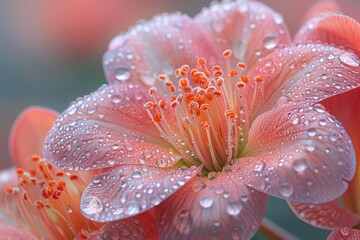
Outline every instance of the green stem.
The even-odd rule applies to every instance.
[[[289,232],[277,225],[270,220],[266,218],[264,218],[260,227],[259,230],[260,233],[265,236],[272,240],[298,240],[300,239]]]

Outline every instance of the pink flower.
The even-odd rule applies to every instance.
[[[354,20],[338,15],[317,18],[303,28],[295,39],[296,45],[292,45],[282,17],[261,3],[240,1],[216,4],[204,10],[193,19],[180,14],[161,15],[146,23],[142,23],[113,39],[104,58],[105,73],[109,83],[90,95],[77,99],[58,119],[46,140],[44,151],[45,158],[60,169],[79,172],[94,171],[95,175],[83,193],[80,206],[83,216],[95,222],[113,222],[150,212],[150,219],[157,224],[150,226],[144,231],[157,233],[164,239],[208,239],[212,237],[223,239],[237,238],[248,239],[256,232],[264,215],[268,194],[285,199],[304,220],[321,227],[336,227],[357,224],[359,217],[343,210],[335,200],[345,192],[355,172],[355,152],[350,139],[341,124],[318,102],[358,87],[360,83],[358,75],[360,62],[357,56],[356,40],[348,29],[342,28],[342,23],[357,24]],[[322,22],[333,21],[324,33]],[[330,45],[309,41],[318,39]],[[140,229],[130,234],[141,234]]]

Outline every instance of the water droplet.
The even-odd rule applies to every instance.
[[[241,233],[239,228],[233,228],[231,232],[231,240],[240,240],[241,238]]]
[[[97,197],[93,196],[86,196],[81,202],[81,208],[83,212],[87,215],[92,215],[99,214],[103,209],[103,204],[101,200]]]
[[[206,184],[203,182],[195,182],[193,186],[193,190],[196,192],[200,191],[205,188],[206,188]]]
[[[141,173],[140,171],[136,171],[132,173],[132,177],[136,179],[140,178],[142,174]]]
[[[131,74],[130,69],[126,67],[121,67],[116,70],[115,76],[117,80],[122,82],[126,81],[130,78]]]
[[[322,73],[321,78],[325,80],[326,79],[328,78],[327,74],[323,74]]]
[[[256,163],[254,169],[255,172],[259,172],[263,170],[265,168],[266,164],[265,162],[261,161],[260,161]]]
[[[278,39],[273,35],[268,35],[264,37],[263,42],[262,42],[265,49],[270,50],[274,48],[278,45]]]
[[[337,139],[337,135],[335,133],[331,133],[330,136],[330,140],[332,141],[336,141]]]
[[[150,203],[154,206],[156,206],[161,203],[161,198],[157,195],[153,195],[150,200]]]
[[[65,208],[66,212],[68,213],[72,213],[73,211],[72,207],[70,205],[66,205]]]
[[[309,128],[307,132],[308,136],[312,137],[316,136],[317,133],[315,128],[310,128],[310,130]]]
[[[308,167],[307,162],[304,158],[296,158],[298,159],[294,159],[293,164],[293,169],[298,172],[301,173],[303,173],[307,168]]]
[[[165,167],[166,167],[167,163],[166,165],[166,160],[162,158],[161,158],[157,160],[157,165],[162,168]]]
[[[213,200],[210,196],[206,196],[202,198],[199,203],[201,207],[206,208],[208,208],[212,206],[213,204]]]
[[[341,229],[339,230],[341,235],[345,237],[349,236],[351,231],[349,227],[341,227],[343,228],[339,228]]]
[[[311,152],[315,151],[316,147],[316,145],[314,141],[308,140],[310,141],[306,141],[305,145],[305,149],[310,152]]]
[[[243,206],[240,202],[236,201],[232,201],[228,203],[226,207],[226,212],[230,215],[234,216],[238,215],[241,211]]]
[[[189,211],[185,209],[183,209],[176,213],[175,217],[174,215],[173,223],[174,225],[179,232],[186,234],[190,233],[192,226],[193,221],[192,219]]]
[[[138,202],[136,201],[131,201],[127,203],[126,206],[125,214],[130,215],[134,215],[140,212],[140,207]]]
[[[292,186],[291,187],[288,183],[284,183],[280,186],[279,191],[280,195],[286,198],[290,197],[293,193],[293,189]]]
[[[360,63],[358,56],[357,57],[354,53],[346,52],[342,54],[339,58],[340,61],[345,64],[349,66],[355,67],[359,67]]]
[[[115,104],[117,104],[121,102],[121,100],[122,100],[120,95],[114,95],[111,97],[111,101]]]

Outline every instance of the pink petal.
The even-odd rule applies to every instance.
[[[33,168],[31,161],[31,157],[36,154],[41,156],[42,152],[42,149],[45,137],[48,132],[58,116],[58,113],[49,109],[41,107],[29,107],[20,114],[15,122],[12,127],[9,139],[9,143],[10,153],[14,163],[18,167],[20,167],[28,170]]]
[[[102,170],[98,175],[97,174],[84,191],[81,201],[81,209],[84,216],[91,220],[99,222],[106,222],[118,220],[139,214],[148,210],[159,204],[183,186],[187,182],[201,171],[201,167],[182,168],[176,171],[174,170],[143,166],[125,166]]]
[[[347,227],[342,227],[333,230],[328,237],[327,240],[356,240],[360,239],[360,230]]]
[[[233,176],[238,173],[231,173],[221,172],[213,181],[203,177],[196,178],[191,181],[169,198],[163,203],[156,207],[156,211],[160,235],[165,239],[249,239],[254,235],[258,228],[264,215],[267,201],[267,196],[244,185],[234,180]]]
[[[1,239],[8,240],[34,240],[38,239],[31,233],[24,229],[22,229],[9,225],[4,224],[0,224],[0,233]]]
[[[215,56],[212,44],[203,32],[203,28],[186,15],[176,14],[165,14],[157,17],[148,22],[141,23],[133,27],[126,34],[121,34],[113,39],[109,46],[109,51],[105,54],[103,63],[107,79],[109,83],[120,82],[125,82],[129,80],[150,86],[154,85],[159,86],[156,80],[157,75],[163,73],[172,76],[175,69],[185,64],[192,66],[196,66],[196,62],[199,57],[205,57],[210,60]],[[160,83],[160,88],[164,85]]]
[[[144,87],[134,84],[120,84],[122,85],[104,86],[90,95],[79,99],[70,105],[68,109],[60,116],[47,138],[44,153],[47,160],[61,168],[72,170],[85,170],[109,167],[121,164],[143,164],[151,166],[160,166],[164,167],[172,165],[181,158],[172,152],[169,145],[162,139],[154,124],[143,106],[150,98]]]
[[[318,203],[328,202],[340,196],[348,188],[348,183],[354,175],[356,162],[354,150],[349,137],[339,122],[325,111],[322,105],[318,104],[314,105],[303,103],[285,105],[265,113],[256,118],[250,129],[248,142],[244,152],[245,156],[235,163],[233,167],[241,173],[236,178],[240,181],[260,191],[295,202]]]
[[[307,102],[315,103],[327,98],[350,90],[359,86],[360,84],[359,74],[360,64],[359,58],[352,53],[337,49],[331,46],[325,45],[308,43],[304,45],[300,44],[295,47],[286,47],[277,51],[265,58],[261,59],[256,66],[249,74],[249,79],[252,79],[259,75],[263,77],[263,81],[257,85],[257,91],[254,104],[253,105],[252,116],[256,116],[263,112],[272,108],[276,104],[280,105],[289,102],[309,101]],[[250,100],[253,96],[254,92],[254,84],[247,87]]]
[[[360,156],[360,124],[359,126],[360,118],[360,87],[342,94],[336,95],[321,102],[326,108],[330,114],[334,115],[342,124],[349,135],[351,139],[355,149],[356,155],[358,162],[357,167],[356,174],[354,178],[350,183],[349,187],[344,196],[345,198],[344,200],[347,207],[360,214],[360,194],[359,190],[360,182],[360,166],[359,162]]]
[[[309,21],[309,20],[322,14],[329,13],[333,13],[340,12],[340,8],[337,2],[333,0],[318,0],[312,5],[305,16],[304,21],[305,22]]]
[[[150,213],[146,212],[137,216],[129,218],[125,220],[108,223],[104,225],[96,232],[90,234],[90,239],[111,239],[132,240],[139,240],[137,239],[146,240],[152,240],[159,239],[158,231],[156,226],[156,222],[154,218]]]
[[[319,204],[314,204],[316,205],[304,203],[288,202],[291,208],[297,215],[301,219],[317,227],[326,228],[335,228],[343,226],[353,226],[357,224],[360,220],[360,216],[353,213],[341,207],[338,201],[336,200],[330,202]]]
[[[217,43],[218,55],[227,49],[232,49],[233,53],[237,61],[245,62],[249,67],[256,63],[258,59],[270,53],[277,47],[281,45],[286,45],[290,43],[290,38],[287,27],[284,23],[282,16],[263,4],[255,1],[225,1],[221,3],[212,5],[211,7],[203,9],[203,11],[195,17],[195,20],[203,26],[209,33],[211,37]]]
[[[315,18],[310,21],[300,29],[295,38],[295,42],[319,41],[326,43],[333,44],[338,47],[343,47],[349,51],[354,51],[358,56],[360,53],[360,24],[355,20],[347,16],[338,14],[325,14],[327,15],[322,15]]]

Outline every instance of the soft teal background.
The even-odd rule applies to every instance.
[[[101,42],[86,53],[77,54],[76,51],[70,52],[52,52],[40,46],[36,46],[36,36],[32,36],[30,31],[19,39],[18,32],[27,27],[24,22],[16,21],[17,10],[21,9],[31,14],[32,8],[23,9],[21,1],[0,1],[0,155],[0,168],[6,168],[12,165],[7,150],[7,139],[12,123],[20,112],[25,108],[32,105],[40,105],[54,109],[60,112],[66,108],[68,104],[79,96],[87,94],[96,89],[106,81],[102,71],[102,53],[106,50],[107,42],[111,39]],[[300,221],[289,209],[285,201],[271,198],[267,212],[267,217],[302,239],[325,239],[329,232],[316,229]],[[178,10],[193,15],[203,7],[208,5],[209,1],[205,0],[191,1],[185,0],[157,1],[164,4],[158,7],[158,12],[156,6],[152,11],[147,11],[146,16],[141,16],[141,1],[135,0],[133,4],[139,4],[139,11],[134,13],[139,18],[149,18],[160,11],[174,11]],[[303,16],[306,9],[312,1],[288,1],[268,0],[267,3],[273,6],[283,14],[285,19],[289,24],[291,32],[295,32]],[[359,4],[354,1],[343,1],[344,9],[353,15]],[[123,25],[119,23],[119,29],[111,35],[114,35],[126,29]],[[267,239],[257,235],[254,239]]]

